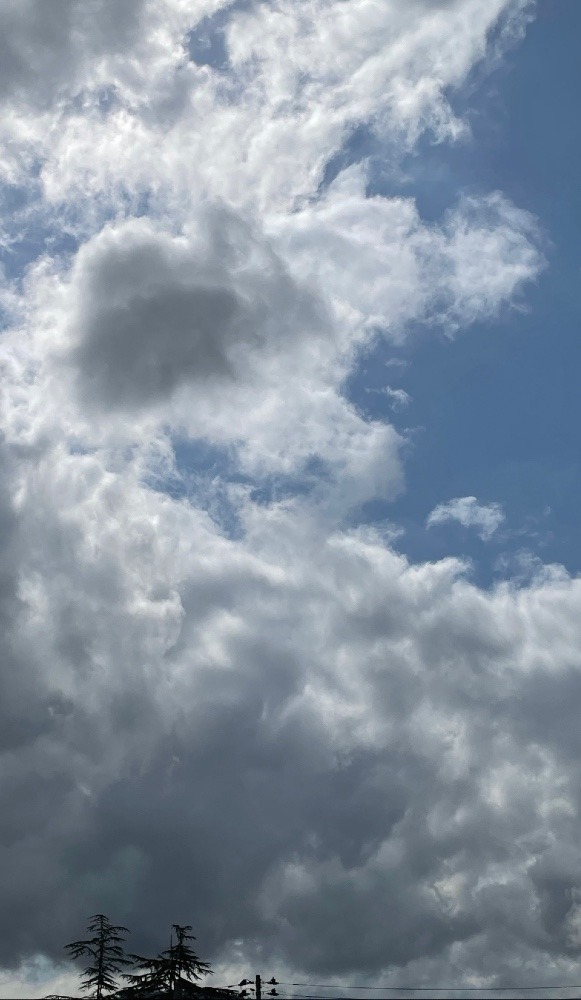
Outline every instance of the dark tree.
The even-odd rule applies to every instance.
[[[146,958],[135,955],[131,956],[137,967],[146,970],[140,974],[123,974],[140,992],[146,993],[156,992],[162,995],[172,995],[178,986],[182,987],[193,980],[200,980],[204,974],[213,974],[209,964],[200,960],[188,942],[197,939],[189,933],[191,926],[174,924],[172,928],[175,933],[175,943],[172,935],[169,948],[164,950],[155,958]]]
[[[76,941],[64,946],[74,960],[82,956],[87,956],[93,961],[85,968],[81,989],[86,990],[95,990],[94,997],[98,1000],[102,1000],[105,992],[111,992],[117,988],[116,976],[122,974],[122,967],[132,963],[124,955],[122,943],[129,930],[122,926],[113,926],[104,914],[98,914],[89,919],[88,930],[93,936],[86,940]]]
[[[128,980],[133,988],[132,995],[136,996],[143,995],[149,996],[156,994],[163,996],[170,995],[173,987],[173,976],[171,967],[162,954],[156,958],[151,958],[135,955],[131,955],[134,966],[145,971],[138,973],[124,973],[124,978]]]
[[[190,932],[192,929],[191,925],[182,925],[172,924],[176,937],[176,943],[170,945],[170,949],[163,953],[172,959],[175,972],[176,982],[181,978],[198,981],[204,974],[213,974],[209,964],[200,960],[193,949],[187,942],[197,940]]]

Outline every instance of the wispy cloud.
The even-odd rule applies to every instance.
[[[408,406],[411,401],[411,397],[403,388],[394,388],[390,386],[386,386],[380,389],[370,388],[366,388],[366,392],[387,396],[391,406],[395,410],[399,410]]]
[[[437,505],[428,516],[426,523],[427,527],[438,525],[451,521],[456,521],[466,528],[475,528],[483,540],[489,540],[503,522],[505,517],[502,506],[495,502],[487,504],[480,504],[475,496],[453,498],[448,502]]]

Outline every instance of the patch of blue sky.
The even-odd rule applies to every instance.
[[[85,456],[95,454],[97,450],[95,447],[87,445],[81,441],[75,440],[74,439],[69,442],[68,447],[69,453],[72,455]]]
[[[149,189],[145,189],[133,193],[123,189],[119,194],[126,217],[146,217],[155,216],[155,194]],[[112,209],[107,213],[106,220],[117,218],[119,214],[119,206],[117,202],[114,210]]]
[[[213,482],[222,483],[227,472],[232,464],[228,451],[211,445],[202,439],[191,440],[171,436],[170,440],[173,450],[173,462],[165,460],[162,464],[153,466],[144,481],[150,488],[178,499],[193,499],[203,483],[209,484]]]
[[[314,496],[320,492],[331,479],[330,465],[318,456],[312,456],[307,459],[299,473],[294,475],[272,475],[266,476],[253,483],[250,493],[250,498],[255,504],[265,506],[297,497]]]
[[[238,539],[245,535],[239,512],[239,499],[235,487],[244,487],[248,500],[258,506],[266,506],[296,497],[304,497],[316,493],[329,477],[329,469],[316,455],[308,459],[297,475],[268,475],[251,477],[240,470],[235,448],[215,446],[203,439],[191,439],[175,436],[172,440],[174,459],[173,469],[153,474],[146,479],[147,486],[177,499],[183,499],[206,511],[220,530],[229,538]]]
[[[113,204],[94,205],[95,217],[89,223],[83,208],[72,203],[65,206],[47,206],[43,198],[36,167],[31,170],[29,183],[25,185],[0,184],[0,265],[5,278],[20,285],[29,265],[43,256],[61,258],[64,266],[68,266],[79,246],[93,231],[98,231],[104,223],[119,216],[120,200],[126,216],[137,217],[151,214],[151,194],[147,190],[137,193],[121,192]]]
[[[16,278],[20,276],[24,267],[39,254],[38,234],[30,233],[26,224],[26,218],[32,203],[40,198],[37,169],[32,169],[30,175],[30,184],[25,186],[6,183],[0,184],[0,259],[4,273],[9,278]]]
[[[70,258],[78,248],[79,240],[69,232],[61,231],[55,226],[44,226],[38,220],[32,219],[22,225],[22,220],[15,220],[16,226],[5,228],[0,246],[0,260],[5,278],[20,283],[28,266],[40,257],[47,255],[53,257]]]
[[[202,19],[188,35],[187,44],[190,59],[198,65],[202,66],[206,65],[216,70],[224,71],[229,63],[224,30],[234,11],[244,5],[238,3],[229,5]]]
[[[70,260],[80,242],[67,227],[63,220],[53,213],[47,213],[43,205],[37,170],[33,168],[30,174],[30,184],[24,185],[0,184],[0,273],[2,280],[21,292],[28,267],[42,256],[58,257],[66,261]],[[12,322],[13,317],[0,306],[0,331]]]
[[[230,63],[226,38],[226,29],[233,15],[238,12],[250,9],[253,0],[234,0],[214,13],[203,18],[188,34],[186,40],[186,46],[190,60],[198,66],[208,67],[214,72],[216,92],[220,99],[225,105],[238,103],[241,85],[237,71],[233,71]]]
[[[395,353],[379,341],[372,355],[363,358],[345,388],[350,399],[372,417],[389,419],[400,429],[415,428],[406,460],[407,491],[391,504],[372,503],[358,513],[359,520],[390,519],[406,528],[397,545],[413,559],[436,558],[448,552],[476,559],[482,581],[498,574],[498,544],[502,544],[509,560],[525,547],[547,562],[561,562],[571,573],[581,572],[581,537],[578,527],[581,475],[578,429],[581,424],[581,395],[578,390],[581,367],[581,304],[579,291],[581,194],[578,180],[581,134],[577,105],[581,82],[578,41],[581,30],[581,4],[576,0],[545,0],[523,43],[506,57],[505,65],[456,102],[460,113],[469,102],[472,136],[470,142],[435,144],[428,135],[403,165],[403,178],[390,177],[382,189],[380,168],[371,175],[377,190],[390,195],[395,189],[414,197],[425,221],[440,220],[462,192],[501,191],[518,206],[534,213],[551,242],[548,267],[525,292],[526,311],[504,310],[497,319],[461,331],[453,342],[435,334],[414,336],[396,355],[406,366],[386,368]],[[507,513],[506,531],[484,544],[473,531],[451,523],[426,530],[425,521],[432,508],[454,497],[473,495],[483,502],[500,501]],[[404,389],[411,398],[408,406],[396,414],[384,395],[367,391],[385,385]]]
[[[89,105],[99,110],[104,116],[120,105],[120,101],[117,86],[111,85],[95,90],[81,90],[76,94],[71,103],[72,109],[76,112],[82,111]]]
[[[368,165],[370,175],[370,183],[368,187],[368,193],[373,193],[374,185],[371,181],[372,177],[385,175],[386,171],[386,164],[390,159],[386,148],[369,125],[359,124],[350,131],[343,145],[327,162],[317,194],[317,198],[328,188],[342,171],[353,165],[365,160]],[[394,194],[397,186],[392,180]],[[389,193],[382,189],[383,194]],[[392,171],[395,169],[392,163]]]
[[[73,201],[64,205],[50,206],[44,201],[41,181],[42,159],[37,159],[29,166],[27,184],[0,183],[0,264],[5,277],[18,283],[22,278],[28,265],[44,255],[68,259],[75,253],[83,239],[90,235],[87,231],[87,213]],[[121,191],[116,193],[115,203],[110,205],[104,201],[101,206],[93,198],[93,229],[98,229],[105,222],[119,215],[119,198],[126,215],[143,216],[151,213],[151,193],[145,190],[136,194]],[[88,95],[79,93],[73,102],[73,111],[81,109],[89,98],[105,116],[116,106],[117,94],[113,86]]]

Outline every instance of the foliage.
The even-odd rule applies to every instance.
[[[116,976],[122,973],[122,967],[131,964],[130,960],[124,956],[122,945],[125,935],[130,932],[125,927],[112,925],[104,914],[95,914],[88,922],[88,930],[92,937],[70,943],[64,947],[74,960],[82,956],[87,956],[93,961],[85,968],[81,989],[86,990],[95,990],[94,997],[98,1000],[102,1000],[104,992],[111,992],[117,988]]]
[[[183,978],[190,980],[200,980],[204,974],[213,974],[209,964],[200,960],[192,948],[187,942],[196,940],[195,936],[189,933],[193,928],[189,925],[172,924],[176,937],[176,943],[171,945],[169,949],[162,954],[171,956],[174,964],[176,979]]]
[[[175,944],[172,935],[169,948],[164,950],[156,958],[147,958],[133,954],[131,958],[137,967],[146,970],[140,974],[124,974],[124,978],[130,981],[140,994],[147,995],[156,992],[162,995],[173,995],[177,984],[201,979],[204,974],[213,974],[210,965],[200,960],[188,942],[196,939],[189,933],[192,929],[190,925],[173,924],[172,928],[175,933]]]

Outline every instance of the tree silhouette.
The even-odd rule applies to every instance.
[[[130,956],[136,968],[147,970],[141,973],[124,973],[124,978],[128,980],[132,987],[131,995],[136,996],[143,995],[151,996],[155,994],[164,995],[170,994],[173,986],[173,980],[172,971],[166,959],[161,955],[155,958],[151,958],[135,955]]]
[[[98,1000],[102,1000],[104,993],[117,989],[116,975],[122,974],[122,967],[131,964],[131,960],[124,956],[122,945],[125,935],[130,932],[124,926],[113,926],[104,914],[95,914],[88,922],[87,929],[93,936],[86,940],[79,940],[64,946],[74,960],[87,955],[93,962],[85,968],[81,988],[85,990],[97,989],[93,996]]]
[[[209,964],[200,960],[188,942],[197,939],[189,933],[193,928],[189,925],[172,924],[172,929],[175,934],[175,944],[172,935],[169,948],[164,950],[155,958],[147,958],[136,955],[131,956],[136,966],[147,971],[140,974],[124,974],[124,978],[128,979],[137,989],[137,994],[151,995],[152,991],[164,995],[172,995],[178,986],[182,987],[193,980],[200,980],[204,974],[213,974]]]
[[[209,964],[200,960],[192,948],[187,942],[196,940],[195,936],[189,933],[192,929],[191,925],[184,925],[172,924],[176,937],[176,943],[170,945],[170,949],[162,954],[171,953],[174,965],[176,982],[181,978],[189,980],[200,980],[204,974],[213,974]]]

